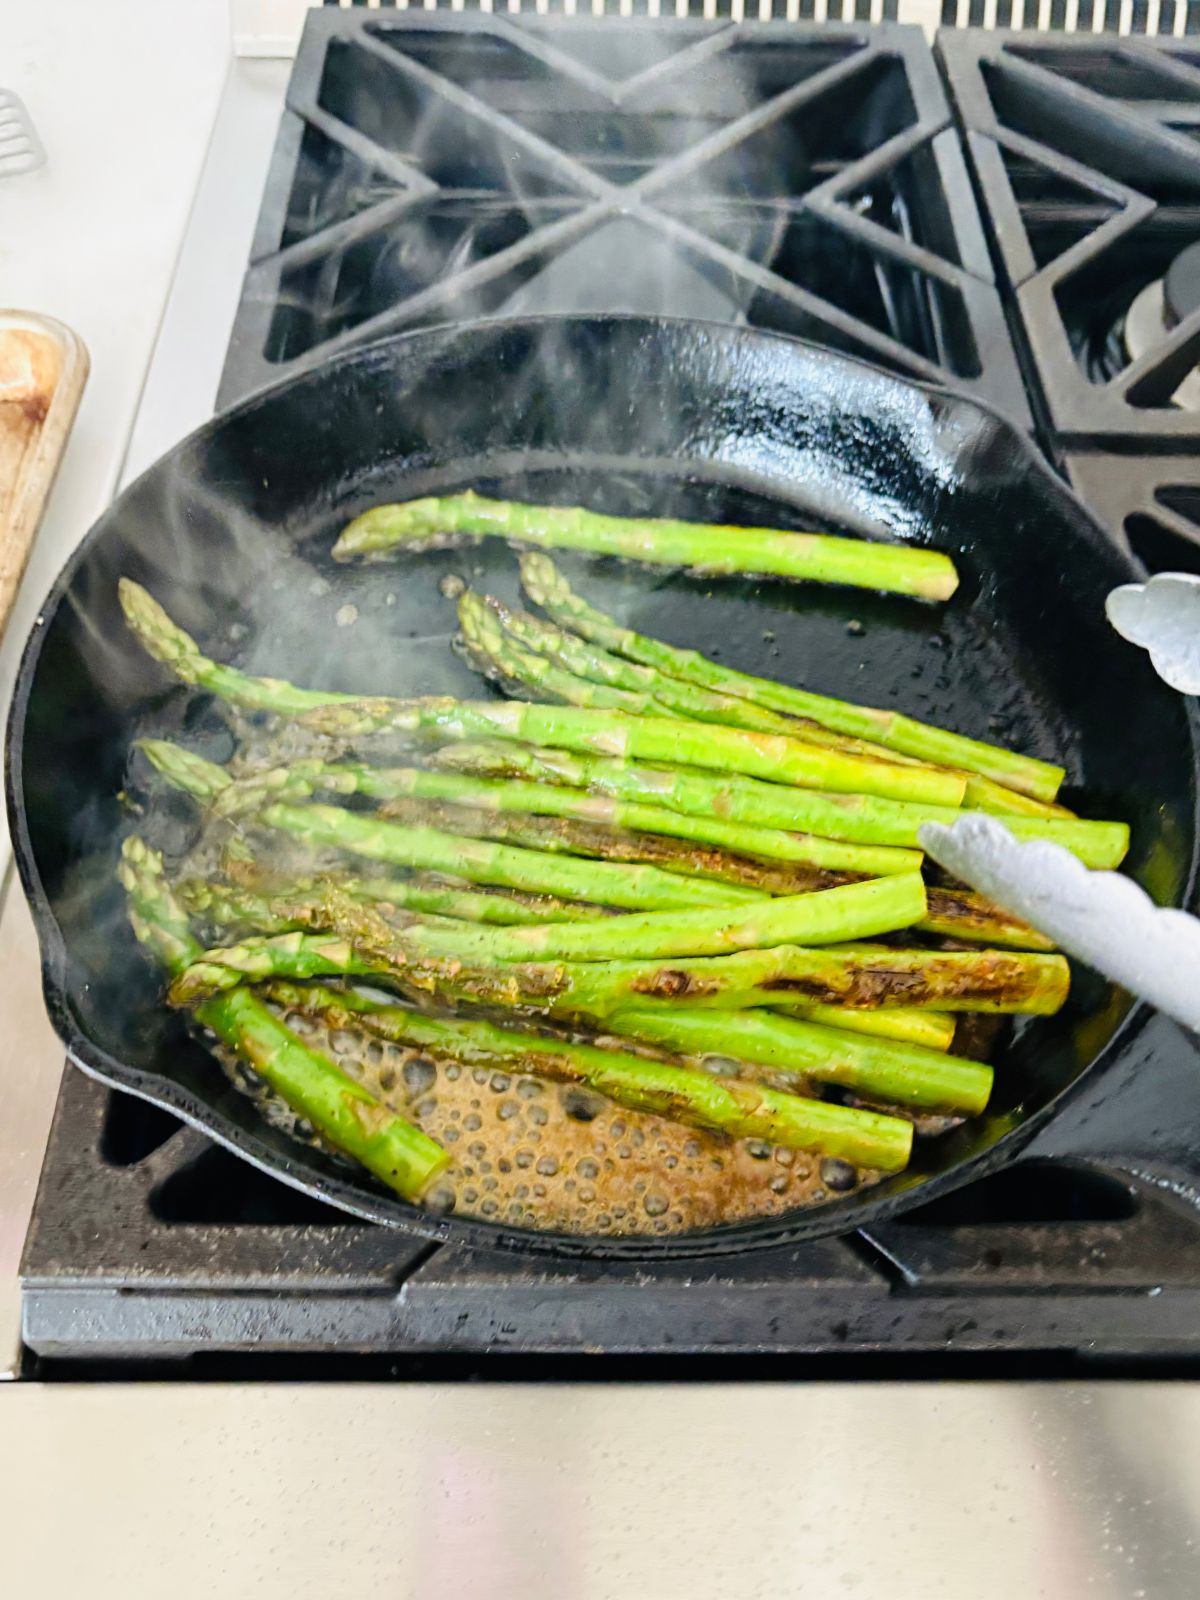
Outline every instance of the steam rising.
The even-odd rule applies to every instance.
[[[132,822],[176,861],[194,846],[196,823],[185,804],[149,787],[128,753],[137,736],[177,737],[219,760],[233,747],[227,725],[206,700],[170,682],[129,637],[116,604],[116,580],[126,574],[144,584],[209,653],[252,672],[360,694],[490,693],[448,647],[456,628],[454,592],[464,581],[510,602],[518,600],[513,554],[495,545],[434,553],[392,567],[334,568],[327,553],[337,528],[378,499],[472,488],[530,499],[580,500],[614,511],[788,521],[788,502],[824,512],[826,525],[875,532],[885,525],[879,494],[732,414],[696,406],[697,374],[655,366],[655,351],[643,352],[640,374],[594,372],[568,333],[549,328],[520,370],[504,369],[485,396],[474,351],[456,367],[441,341],[428,346],[433,384],[411,369],[399,396],[329,375],[301,418],[276,403],[266,441],[230,427],[182,452],[132,491],[68,588],[40,696],[61,698],[30,733],[25,798],[39,830],[39,866],[71,958],[66,984],[88,1037],[118,1058],[159,1074],[178,1071],[180,1023],[157,1004],[158,977],[134,946],[113,874],[120,839]],[[565,162],[504,141],[435,94],[412,94],[415,120],[399,149],[431,182],[475,189],[471,200],[427,192],[397,201],[385,226],[336,257],[301,249],[280,290],[273,334],[282,358],[307,350],[316,358],[375,333],[445,318],[447,277],[455,276],[453,313],[464,320],[508,314],[610,310],[744,323],[753,282],[729,272],[680,219],[679,195],[595,162],[569,183]],[[610,34],[610,81],[635,78],[620,91],[623,114],[638,114],[639,161],[687,161],[691,146],[718,135],[696,115],[697,81],[686,60],[702,60],[703,100],[732,118],[758,103],[762,91],[741,59],[707,47],[646,59],[656,34]],[[737,145],[687,172],[688,210],[722,210],[722,245],[756,260],[772,260],[788,216],[759,171],[739,177]],[[592,111],[610,111],[617,90],[584,76],[536,79],[546,139]],[[765,1178],[763,1205],[782,1210],[816,1196],[815,1166],[740,1153],[729,1161]],[[334,178],[351,213],[387,190],[387,181],[348,164]],[[648,603],[654,577],[607,576],[606,606],[620,614]],[[893,426],[919,453],[928,410],[918,395]],[[757,395],[765,406],[786,402],[770,362],[761,357]],[[726,202],[753,177],[763,203],[739,212]],[[681,1201],[656,1209],[652,1226],[681,1226]],[[647,208],[670,202],[676,223],[669,233]],[[67,751],[62,771],[47,771],[44,748]],[[899,403],[881,379],[879,414]],[[780,173],[805,156],[779,147]],[[551,404],[567,413],[548,428],[541,420]],[[759,633],[766,613],[755,608],[747,625]],[[562,1221],[575,1226],[564,1184]],[[854,615],[869,615],[871,600],[858,597]],[[405,415],[419,393],[417,426]],[[479,1098],[502,1104],[490,1083]],[[485,96],[485,79],[463,86]]]

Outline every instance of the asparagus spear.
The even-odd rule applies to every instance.
[[[801,864],[763,860],[654,833],[633,832],[561,817],[496,812],[461,805],[411,799],[386,802],[376,812],[380,818],[480,840],[485,839],[551,853],[562,853],[584,858],[655,866],[672,873],[755,890],[773,895],[790,895],[837,885],[860,878],[862,874],[826,871]]]
[[[127,620],[150,654],[167,665],[184,681],[199,686],[242,708],[286,715],[329,704],[353,703],[355,697],[333,691],[308,691],[280,680],[255,678],[205,658],[192,638],[175,625],[153,598],[132,580],[121,579],[120,596]],[[972,803],[1002,814],[1012,809],[998,785],[986,793],[976,780]],[[805,738],[813,742],[818,738],[815,724],[806,727]],[[862,742],[837,739],[838,747],[857,748]],[[1038,807],[1039,812],[1058,813],[1062,808]],[[872,746],[861,744],[863,753],[872,753]]]
[[[234,884],[217,883],[192,877],[175,884],[175,891],[186,912],[213,928],[255,935],[272,935],[295,930],[328,928],[332,896],[351,905],[362,903],[331,882],[294,885],[278,893],[266,894]],[[393,929],[409,926],[452,928],[458,925],[450,919],[437,916],[422,919],[386,905],[378,910]]]
[[[515,624],[517,616],[495,600],[484,601],[468,591],[458,603],[462,631],[470,656],[485,674],[519,696],[525,690],[576,707],[617,710],[627,715],[672,715],[736,727],[782,733],[811,745],[825,743],[853,754],[858,759],[879,759],[886,768],[910,758],[890,756],[885,748],[827,733],[814,723],[779,717],[741,701],[748,714],[738,715],[736,698],[711,696],[712,704],[698,707],[688,699],[707,692],[660,676],[662,688],[644,687],[638,692],[611,686],[615,674],[597,671],[581,676],[564,668],[563,662],[577,651],[544,647],[543,625],[526,615],[524,626],[503,626],[504,618]],[[1068,812],[1016,794],[991,780],[951,769],[933,769],[964,782],[964,801],[1002,815],[1071,816]],[[521,647],[526,638],[535,645],[542,636],[544,648],[539,655]],[[1121,837],[1124,825],[1097,824],[1098,829],[1111,829]],[[1114,852],[1108,841],[1102,841],[1105,865]],[[629,672],[651,671],[628,663]],[[773,719],[765,728],[761,720],[764,715]],[[546,630],[566,639],[561,630]],[[577,639],[581,652],[588,648]]]
[[[658,867],[637,865],[629,867],[494,844],[423,827],[406,827],[389,821],[323,805],[299,807],[275,803],[260,811],[254,820],[313,845],[325,846],[403,867],[446,873],[472,881],[638,909],[693,905],[727,906],[761,897],[761,891],[662,871]],[[167,780],[200,798],[223,789],[214,763],[162,741],[147,741],[142,748]]]
[[[630,716],[673,714],[647,693],[629,691],[580,678],[549,659],[523,649],[497,627],[495,617],[472,617],[470,602],[477,599],[468,591],[459,602],[461,638],[472,665],[512,695],[596,709],[616,710]]]
[[[966,784],[963,807],[1006,817],[1037,817],[1049,819],[1068,820],[1076,818],[1076,813],[1058,803],[1039,800],[977,774],[964,773]]]
[[[484,780],[452,772],[410,768],[381,768],[308,759],[247,777],[224,787],[214,808],[218,815],[233,816],[254,812],[273,799],[291,802],[306,800],[319,790],[343,795],[360,794],[385,802],[407,797],[448,802],[481,810],[566,818],[616,828],[667,835],[748,855],[791,862],[818,869],[876,875],[917,870],[922,859],[920,850],[853,845],[803,834],[731,823],[703,814],[690,816],[652,804],[618,801],[546,783]],[[144,741],[142,746],[161,771],[171,758],[149,748],[160,741]]]
[[[918,874],[869,880],[833,889],[714,910],[676,910],[610,918],[602,922],[481,930],[470,951],[494,960],[566,959],[591,962],[618,959],[656,959],[686,955],[715,955],[737,950],[792,944],[811,947],[869,938],[908,927],[923,915],[926,890]]]
[[[458,614],[464,641],[471,652],[506,675],[504,648],[506,639],[523,651],[542,657],[575,679],[636,696],[640,709],[652,708],[657,715],[667,712],[697,720],[808,739],[817,724],[801,723],[734,696],[718,695],[625,660],[525,612],[516,612],[493,597],[482,597],[468,590],[459,599]]]
[[[339,889],[349,900],[375,903],[382,914],[396,926],[395,911],[406,906],[415,911],[444,912],[453,905],[453,919],[488,924],[531,924],[566,920],[567,913],[605,915],[599,908],[551,900],[547,896],[531,905],[499,892],[473,894],[439,887],[412,886],[408,880],[368,879],[301,880],[289,884],[271,883],[269,874],[261,874],[257,888],[190,878],[177,884],[178,897],[192,915],[203,918],[209,928],[261,934],[318,928],[327,912],[329,888]],[[786,1014],[944,1050],[953,1043],[955,1018],[932,1011],[898,1006],[873,1011],[851,1011],[837,1007],[810,1004],[780,1007]],[[434,915],[423,925],[432,927],[448,919]]]
[[[716,910],[663,912],[610,917],[601,921],[518,927],[433,927],[426,921],[406,926],[403,937],[416,949],[478,961],[654,959],[686,955],[711,955],[783,944],[814,946],[842,943],[902,928],[920,914],[925,902],[923,883],[915,874],[909,878],[886,878],[788,898],[763,899],[752,906],[727,907]],[[323,907],[351,908],[361,903],[326,884]],[[268,915],[279,916],[296,909],[296,897],[266,897]]]
[[[926,905],[925,887],[917,874],[906,874],[846,886],[841,889],[758,903],[748,919],[727,904],[719,916],[697,919],[673,915],[664,922],[641,918],[608,919],[608,931],[597,939],[598,927],[575,927],[559,941],[561,953],[589,952],[588,959],[644,953],[630,947],[630,940],[649,940],[648,955],[694,953],[786,941],[833,942],[902,928],[922,918]],[[406,830],[394,824],[323,806],[297,808],[277,804],[263,810],[260,820],[308,840],[379,857],[423,853],[427,834],[441,840],[451,837],[425,829]],[[227,791],[224,769],[166,741],[145,741],[144,752],[169,781],[199,797]],[[486,949],[503,960],[508,947],[518,954],[547,953],[556,943],[544,927],[508,931],[517,941],[494,932]],[[531,870],[523,859],[533,853],[499,847],[500,864],[487,870],[527,876]],[[463,840],[464,853],[454,868],[461,872],[478,857],[473,841]],[[558,864],[564,868],[605,872],[606,864],[568,860]],[[539,857],[536,870],[544,873],[553,856]],[[659,873],[658,878],[669,878],[668,892],[674,893],[675,876]],[[629,892],[635,874],[613,892]],[[721,890],[748,899],[753,890]]]
[[[786,738],[726,727],[650,716],[632,717],[618,711],[516,702],[464,702],[431,697],[412,701],[377,699],[314,708],[296,719],[300,729],[352,743],[383,734],[429,732],[446,740],[499,738],[651,761],[668,761],[836,792],[877,795],[955,807],[965,791],[963,780],[938,769],[913,765],[894,767]]]
[[[354,700],[353,696],[332,692],[304,690],[277,678],[254,678],[235,669],[216,663],[202,654],[193,638],[177,625],[145,589],[128,578],[120,578],[118,587],[120,600],[127,623],[149,654],[170,668],[181,681],[206,690],[245,709],[288,715],[331,703]]]
[[[411,827],[325,805],[295,807],[274,803],[259,814],[256,821],[313,845],[326,846],[396,866],[451,874],[472,881],[638,910],[693,906],[728,907],[760,898],[758,890],[686,876],[652,867],[596,861],[480,841],[427,828]]]
[[[249,874],[258,881],[224,884],[193,878],[181,882],[176,889],[189,912],[220,926],[246,925],[250,931],[287,931],[284,926],[267,927],[267,919],[280,919],[279,909],[273,909],[273,896],[310,896],[334,887],[351,900],[374,904],[393,921],[406,912],[430,925],[455,921],[496,926],[537,925],[546,922],[599,919],[615,914],[593,905],[545,896],[523,896],[514,892],[466,890],[415,879],[357,878],[342,873],[280,882],[274,874]]]
[[[209,660],[142,587],[122,578],[120,595],[128,622],[150,654],[172,668],[178,677],[247,709],[299,717],[310,729],[332,736],[360,737],[383,732],[436,732],[447,738],[510,737],[656,759],[667,756],[698,765],[758,774],[779,781],[802,781],[817,787],[855,792],[895,794],[955,806],[965,790],[961,779],[919,766],[891,768],[831,749],[812,749],[797,741],[735,729],[713,728],[712,739],[667,718],[646,718],[633,722],[619,713],[575,708],[464,703],[437,697],[413,700],[359,699],[332,692],[303,690],[282,680],[250,677]]]
[[[621,657],[526,612],[516,612],[491,596],[482,598],[467,591],[458,604],[464,639],[484,670],[512,680],[512,675],[496,657],[506,637],[524,650],[545,657],[578,680],[638,694],[643,709],[660,716],[664,710],[680,717],[781,734],[890,764],[928,765],[890,751],[881,745],[835,733],[812,720],[783,715],[734,695],[718,694]],[[562,685],[572,690],[557,697],[583,705],[578,685]]]
[[[448,957],[417,951],[405,933],[353,910],[334,909],[323,924],[332,932],[316,935],[299,932],[251,937],[207,952],[174,982],[174,1003],[193,1004],[204,994],[267,977],[369,977],[396,985],[412,995],[428,994],[441,1004],[467,1003],[533,1009],[552,1016],[602,1018],[618,1006],[658,1001],[730,1009],[772,1005],[795,996],[823,1005],[870,1009],[892,1004],[997,1013],[1054,1014],[1066,998],[1069,971],[1062,957],[973,952],[843,950],[836,952],[780,946],[706,958],[675,958],[670,962],[473,962],[459,957],[451,940]]]
[[[388,1041],[415,1047],[474,1066],[486,1066],[590,1087],[620,1105],[661,1115],[674,1121],[793,1148],[822,1151],[861,1166],[887,1172],[903,1169],[911,1149],[912,1126],[898,1118],[834,1105],[622,1051],[502,1029],[477,1020],[435,1018],[351,992],[334,994],[322,988],[275,984],[268,991],[277,1004],[317,1016],[331,1028],[363,1027]]]
[[[470,889],[463,881],[432,873],[421,873],[400,881],[385,877],[356,880],[359,899],[389,903],[412,911],[435,914],[456,920],[499,927],[585,920],[606,920],[622,915],[615,908],[549,895],[497,889]]]
[[[938,1051],[948,1051],[953,1043],[956,1030],[956,1016],[935,1011],[896,1006],[873,1010],[851,1010],[844,1007],[817,1005],[792,1006],[775,1006],[781,1014],[853,1032],[860,1032],[921,1046]]]
[[[568,704],[619,709],[631,714],[669,715],[790,736],[811,744],[823,744],[890,765],[912,759],[889,752],[885,746],[829,732],[813,721],[784,716],[732,695],[720,695],[617,657],[526,613],[516,613],[492,598],[484,600],[467,590],[458,604],[463,636],[472,657],[485,673],[514,688],[531,687]],[[1066,808],[1036,800],[980,775],[948,767],[965,782],[963,806],[1005,816],[1069,818],[1074,815]]]
[[[479,669],[514,693],[528,688],[570,705],[621,710],[629,714],[661,715],[663,711],[685,718],[787,735],[811,744],[827,744],[862,757],[908,762],[913,758],[891,755],[884,746],[832,733],[811,720],[786,717],[732,695],[720,695],[623,659],[528,614],[514,612],[493,597],[482,598],[467,590],[459,601],[459,618],[467,651]],[[951,768],[964,782],[964,805],[1001,815],[1072,817],[1071,811],[1021,795],[987,778]]]
[[[786,686],[717,665],[695,651],[675,648],[625,628],[575,595],[549,558],[532,551],[521,558],[522,581],[529,597],[559,623],[611,651],[685,681],[722,693],[740,695],[770,709],[816,721],[833,731],[869,740],[910,757],[975,772],[1043,801],[1053,801],[1064,774],[1059,767],[915,721],[896,713],[857,705]]]
[[[927,891],[927,914],[917,926],[920,931],[948,938],[995,946],[1033,951],[1053,951],[1054,943],[1034,928],[976,892],[964,889],[928,886]]]
[[[925,915],[915,914],[894,927],[914,925],[921,931],[983,944],[1031,950],[1053,950],[1052,943],[1031,927],[974,892],[966,889],[932,888],[928,890]],[[224,770],[191,753],[158,741],[146,741],[146,752],[168,779],[202,798],[220,788]],[[292,819],[291,831],[319,843],[334,843],[337,834],[326,831],[318,837]],[[314,812],[331,809],[317,807],[295,812],[301,823]],[[809,935],[781,934],[780,939],[796,938],[801,943],[815,942]],[[355,825],[369,825],[369,820],[338,812],[337,817],[349,816]],[[632,954],[614,942],[611,954]],[[666,954],[679,947],[644,952],[648,954]],[[748,889],[730,890],[746,897],[754,893]],[[866,889],[866,884],[844,886],[848,888]],[[289,808],[280,808],[282,814],[291,815]],[[628,920],[621,921],[623,935]],[[376,827],[396,826],[380,823]]]
[[[195,894],[195,909],[212,927],[244,932],[280,932],[312,922],[276,920],[270,895],[303,895],[316,889],[339,888],[350,900],[375,903],[383,916],[393,920],[397,910],[425,911],[485,925],[526,925],[575,919],[629,916],[598,907],[541,896],[523,896],[501,890],[469,892],[432,876],[400,880],[381,878],[354,879],[344,873],[288,880],[227,849],[226,864],[232,883],[210,885],[205,880],[190,879],[179,885],[180,898]],[[807,1005],[781,1007],[787,1014],[944,1050],[951,1046],[957,1025],[952,1015],[904,1007],[854,1012],[838,1008]],[[247,896],[245,902],[224,899],[227,894]]]
[[[886,762],[918,766],[931,765],[872,741],[834,732],[809,718],[783,714],[733,694],[720,694],[616,654],[526,611],[516,611],[490,595],[479,597],[468,590],[458,602],[464,640],[489,662],[501,640],[495,628],[523,649],[545,657],[578,679],[652,698],[672,714],[699,722],[716,722],[794,738]],[[965,782],[968,799],[980,809],[1031,816],[1073,816],[1064,806],[1044,805],[978,774],[954,771]],[[504,667],[493,660],[491,664],[504,678]]]
[[[923,884],[915,877],[874,880],[839,890],[759,902],[750,913],[744,908],[650,914],[609,919],[608,924],[587,923],[501,928],[454,926],[451,930],[417,922],[399,931],[364,905],[325,885],[318,910],[302,910],[299,897],[266,898],[267,917],[278,920],[306,918],[304,926],[316,925],[352,943],[487,963],[568,958],[576,962],[621,959],[653,960],[686,955],[708,955],[787,944],[825,945],[890,930],[909,921],[924,903]]]
[[[352,1157],[405,1198],[416,1200],[451,1158],[435,1141],[395,1114],[324,1055],[306,1045],[255,996],[243,988],[233,988],[198,1007],[197,1020],[254,1069],[297,1112],[304,1117],[333,1145]],[[161,857],[136,836],[125,840],[118,875],[129,897],[129,914],[136,936],[170,973],[181,973],[202,951],[190,932],[186,916],[164,881]]]
[[[751,828],[798,830],[836,840],[910,847],[918,843],[918,829],[928,819],[952,823],[962,813],[945,807],[912,804],[866,795],[826,794],[745,777],[727,777],[673,765],[640,765],[623,759],[496,741],[484,741],[445,746],[433,757],[437,767],[474,775],[572,787],[632,803],[647,803],[701,818],[715,818]],[[1091,867],[1116,867],[1128,849],[1129,831],[1125,823],[1021,815],[1005,817],[1005,825],[1020,838],[1042,838],[1064,845]]]
[[[390,800],[375,814],[377,820],[393,824],[400,821],[421,831],[423,837],[433,830],[446,837],[459,836],[475,841],[492,840],[529,848],[544,855],[562,854],[640,865],[730,886],[737,893],[790,894],[838,883],[855,874],[827,873],[820,869],[763,861],[650,833],[638,834],[556,817],[520,815],[416,799]],[[154,742],[147,755],[169,781],[201,798],[216,787],[216,779],[205,770],[212,765],[190,752],[177,753]],[[271,793],[304,794],[317,785],[290,769],[292,776],[261,775],[248,780],[244,797],[236,793],[241,785],[231,784],[219,791],[219,802],[234,802],[234,810],[246,810],[250,800],[261,807]],[[347,779],[340,786],[344,793],[357,787],[386,793],[388,784],[376,784],[370,769],[361,769],[365,776],[360,787]],[[318,771],[320,763],[305,763],[302,770]],[[413,864],[410,852],[400,864]],[[428,852],[428,838],[419,847]]]
[[[471,656],[509,689],[534,691],[533,695],[585,709],[614,711],[628,717],[660,718],[669,714],[693,721],[692,714],[648,692],[634,693],[589,681],[561,668],[554,661],[528,651],[501,629],[496,614],[468,593],[460,600],[460,617]],[[782,726],[765,732],[745,725],[746,718],[708,716],[702,719],[722,734],[730,731],[741,732],[746,739],[770,741],[779,737],[799,746],[812,757],[837,757],[859,770],[862,789],[872,793],[926,793],[939,786],[958,797],[965,792],[965,779],[947,771],[881,757],[819,745],[807,739],[805,726],[781,718]]]
[[[614,517],[578,508],[529,505],[488,500],[468,491],[457,495],[375,507],[347,524],[333,547],[334,559],[379,558],[416,549],[435,548],[458,539],[493,535],[547,548],[572,548],[716,575],[743,573],[849,585],[939,600],[948,599],[958,586],[957,574],[950,558],[933,550],[838,537],[769,529],[696,524],[667,519]]]
[[[333,886],[353,900],[378,904],[385,913],[410,912],[427,919],[438,918],[497,926],[536,925],[542,922],[596,920],[621,915],[611,908],[555,896],[494,889],[471,889],[463,880],[435,873],[419,873],[400,879],[381,875],[353,876],[338,868],[322,865],[319,852],[310,852],[305,862],[288,870],[260,865],[243,836],[231,834],[221,852],[222,868],[233,885],[261,896],[281,892],[302,893]]]
[[[325,736],[356,739],[382,733],[436,733],[445,738],[507,737],[650,759],[680,759],[698,765],[850,792],[897,794],[937,804],[957,805],[965,789],[961,779],[923,767],[887,767],[833,750],[808,747],[798,741],[736,729],[697,727],[665,718],[629,718],[618,712],[553,706],[458,702],[441,696],[410,700],[364,699],[300,689],[282,680],[249,677],[205,658],[196,645],[137,584],[122,579],[121,596],[128,621],[147,650],[183,679],[244,708],[298,717],[302,727]]]
[[[911,1045],[867,1037],[785,1017],[771,1011],[713,1012],[697,1008],[658,1006],[618,1010],[610,1014],[605,1025],[615,1035],[643,1041],[681,1054],[729,1057],[769,1068],[781,1081],[796,1078],[836,1084],[874,1100],[945,1113],[976,1115],[985,1110],[993,1081],[992,1069],[984,1064]]]
[[[194,878],[181,882],[176,889],[185,907],[212,928],[244,933],[273,933],[320,927],[322,914],[327,915],[328,894],[315,895],[313,891],[331,886],[312,880],[275,887],[274,895],[232,884],[213,884]],[[453,905],[455,918],[482,923],[560,921],[571,911],[604,915],[596,908],[554,901],[549,912],[539,906],[509,905],[516,897],[499,893],[475,894],[452,890],[411,888],[408,881],[343,879],[333,884],[351,899],[380,903],[379,909],[392,921],[397,904],[434,911]],[[955,1018],[934,1011],[896,1006],[874,1011],[853,1011],[840,1007],[809,1004],[780,1007],[786,1014],[943,1050],[950,1048],[955,1033]],[[432,917],[426,927],[444,919]]]

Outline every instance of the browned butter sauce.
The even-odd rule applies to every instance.
[[[663,1235],[778,1214],[819,1203],[875,1180],[879,1176],[812,1154],[688,1128],[651,1114],[628,1111],[587,1090],[455,1063],[349,1030],[332,1030],[291,1012],[287,1024],[363,1082],[386,1103],[444,1145],[454,1162],[424,1199],[428,1208],[507,1225],[580,1234]],[[252,1084],[248,1086],[272,1120],[296,1128],[292,1114]],[[241,1067],[229,1068],[243,1087],[248,1087]]]

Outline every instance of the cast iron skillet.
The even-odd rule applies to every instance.
[[[1103,597],[1135,571],[1020,433],[977,405],[796,342],[707,324],[584,316],[462,325],[388,339],[285,382],[212,421],[161,459],[103,515],[52,589],[23,658],[9,726],[8,805],[19,870],[37,922],[49,1013],[74,1062],[97,1077],[166,1107],[282,1180],[363,1217],[436,1238],[591,1256],[672,1256],[730,1251],[848,1231],[999,1168],[1060,1109],[1075,1085],[1118,1061],[1146,1014],[1085,972],[1064,1015],[1019,1028],[999,1056],[993,1109],[949,1137],[922,1145],[910,1172],[820,1209],[661,1240],[584,1239],[422,1214],[373,1182],[270,1128],[159,1001],[156,978],[129,934],[112,870],[128,820],[119,803],[132,739],[149,731],[183,734],[222,755],[223,724],[209,703],[181,690],[131,642],[119,616],[115,581],[123,573],[142,581],[216,656],[316,685],[363,692],[479,694],[478,683],[447,647],[455,616],[437,581],[452,571],[515,598],[515,557],[499,543],[368,568],[337,568],[326,555],[336,529],[371,503],[475,485],[503,495],[710,520],[872,532],[947,549],[959,563],[963,586],[947,608],[833,588],[655,577],[608,562],[567,561],[589,597],[649,632],[704,648],[741,667],[910,713],[1066,763],[1069,795],[1134,826],[1129,869],[1162,903],[1192,904],[1196,842],[1196,735],[1186,706],[1104,622]],[[168,849],[192,826],[187,807],[162,800],[139,825]]]

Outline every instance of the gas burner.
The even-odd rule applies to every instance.
[[[1054,442],[1070,449],[1141,439],[1175,447],[1200,438],[1200,302],[1196,246],[1200,230],[1200,52],[1187,43],[1005,35],[970,30],[942,32],[938,44],[986,205],[991,236],[1001,276],[1015,306],[1018,332],[1041,389],[1046,421]]]
[[[1127,358],[1130,362],[1142,362],[1187,317],[1200,310],[1200,245],[1199,241],[1180,252],[1162,277],[1151,281],[1136,295],[1124,318],[1122,340]],[[1200,368],[1187,374],[1171,397],[1172,405],[1189,410],[1200,410]]]

